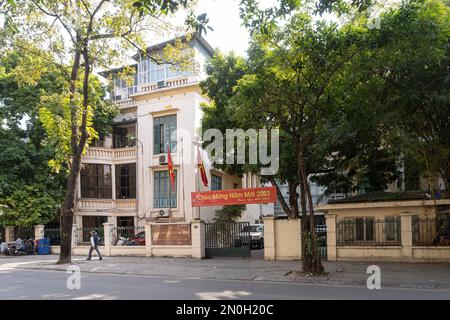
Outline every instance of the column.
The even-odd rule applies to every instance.
[[[34,238],[36,239],[40,239],[44,238],[44,231],[45,225],[38,225],[34,226]]]
[[[276,260],[275,239],[275,218],[273,217],[263,217],[264,225],[264,256],[265,260]]]
[[[13,242],[15,240],[14,237],[14,226],[6,226],[5,229],[5,242]]]
[[[195,258],[204,259],[205,257],[205,226],[203,221],[199,220],[193,220],[191,223],[191,233],[192,253],[192,257]]]
[[[74,247],[78,245],[79,241],[78,236],[79,236],[78,232],[78,228],[79,228],[78,224],[73,224],[72,227],[72,249],[73,251]],[[73,252],[72,253],[73,255]]]
[[[113,237],[113,231],[114,225],[111,223],[105,222],[107,223],[103,223],[104,231],[104,255],[107,256],[111,256],[111,249]]]
[[[337,245],[336,230],[336,215],[334,214],[328,214],[326,215],[327,237],[327,257],[328,261],[337,261],[337,250],[336,243]]]
[[[412,245],[412,217],[413,213],[406,212],[400,214],[401,222],[401,233],[402,255],[402,259],[408,260],[412,260],[413,256]]]
[[[152,252],[152,226],[150,222],[146,222],[145,227],[145,236],[146,252],[146,256],[150,257],[153,255]]]

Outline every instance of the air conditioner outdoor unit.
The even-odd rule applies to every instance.
[[[158,214],[158,216],[162,218],[167,217],[169,217],[169,210],[165,209],[161,209]]]
[[[167,159],[167,155],[163,154],[164,155],[160,155],[159,158],[159,164],[162,165],[166,165],[168,163]]]
[[[158,81],[157,83],[157,87],[158,89],[163,88],[166,86],[165,82],[163,79],[162,81]]]

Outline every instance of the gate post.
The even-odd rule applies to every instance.
[[[5,226],[5,242],[13,242],[14,240],[14,226]]]
[[[412,260],[413,256],[413,252],[412,247],[413,243],[412,230],[412,218],[413,214],[409,212],[405,212],[400,214],[401,226],[400,225],[401,233],[401,237],[402,253],[401,257],[405,260]]]
[[[145,249],[146,247],[145,253],[147,257],[151,257],[153,255],[152,252],[152,226],[151,222],[146,222],[145,227]]]
[[[111,223],[106,222],[108,223],[103,223],[104,231],[104,255],[107,256],[111,256],[111,250],[113,230],[114,225]]]
[[[34,238],[36,239],[40,239],[44,238],[44,231],[45,225],[38,225],[34,226]]]
[[[263,217],[264,225],[264,256],[265,260],[276,260],[275,243],[275,218],[273,217]]]
[[[192,220],[191,223],[191,233],[192,253],[192,257],[195,258],[204,259],[205,257],[205,228],[204,221],[200,220]]]
[[[330,261],[337,261],[337,257],[336,236],[336,215],[334,214],[327,214],[326,216],[327,238],[327,260]]]

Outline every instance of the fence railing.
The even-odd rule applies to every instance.
[[[450,227],[449,229],[450,220],[449,215],[445,217],[433,218],[425,218],[413,217],[412,222],[412,237],[413,245],[420,246],[450,246]]]
[[[61,232],[60,228],[45,228],[44,231],[44,237],[50,239],[50,245],[56,246],[54,245],[60,245],[61,239]]]
[[[133,225],[128,227],[116,227],[112,229],[112,245],[118,246],[123,245],[145,245],[145,226],[140,226],[134,227]]]
[[[90,239],[92,230],[93,231],[97,232],[100,238],[100,245],[104,245],[104,229],[103,227],[99,227],[93,228],[85,227],[87,228],[77,228],[77,232],[78,242],[79,245],[90,245]]]
[[[401,224],[400,217],[390,217],[383,219],[375,219],[371,217],[363,217],[359,218],[352,218],[338,221],[336,225],[336,245],[341,246],[401,246]]]

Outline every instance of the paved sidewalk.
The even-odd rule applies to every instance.
[[[95,259],[87,262],[85,257],[73,257],[73,263],[79,266],[82,272],[112,274],[123,274],[186,279],[210,279],[256,281],[294,282],[334,285],[366,286],[368,276],[366,272],[368,265],[375,264],[381,267],[381,287],[439,289],[450,290],[450,264],[387,263],[349,262],[323,262],[328,275],[319,277],[310,277],[300,276],[289,271],[298,271],[301,267],[301,261],[266,261],[259,259],[213,259],[201,260],[189,258],[124,257],[106,257],[101,261]],[[47,256],[34,256],[12,257],[0,256],[0,270],[14,269],[53,270],[65,271],[67,266],[54,264],[58,258],[55,254]]]

